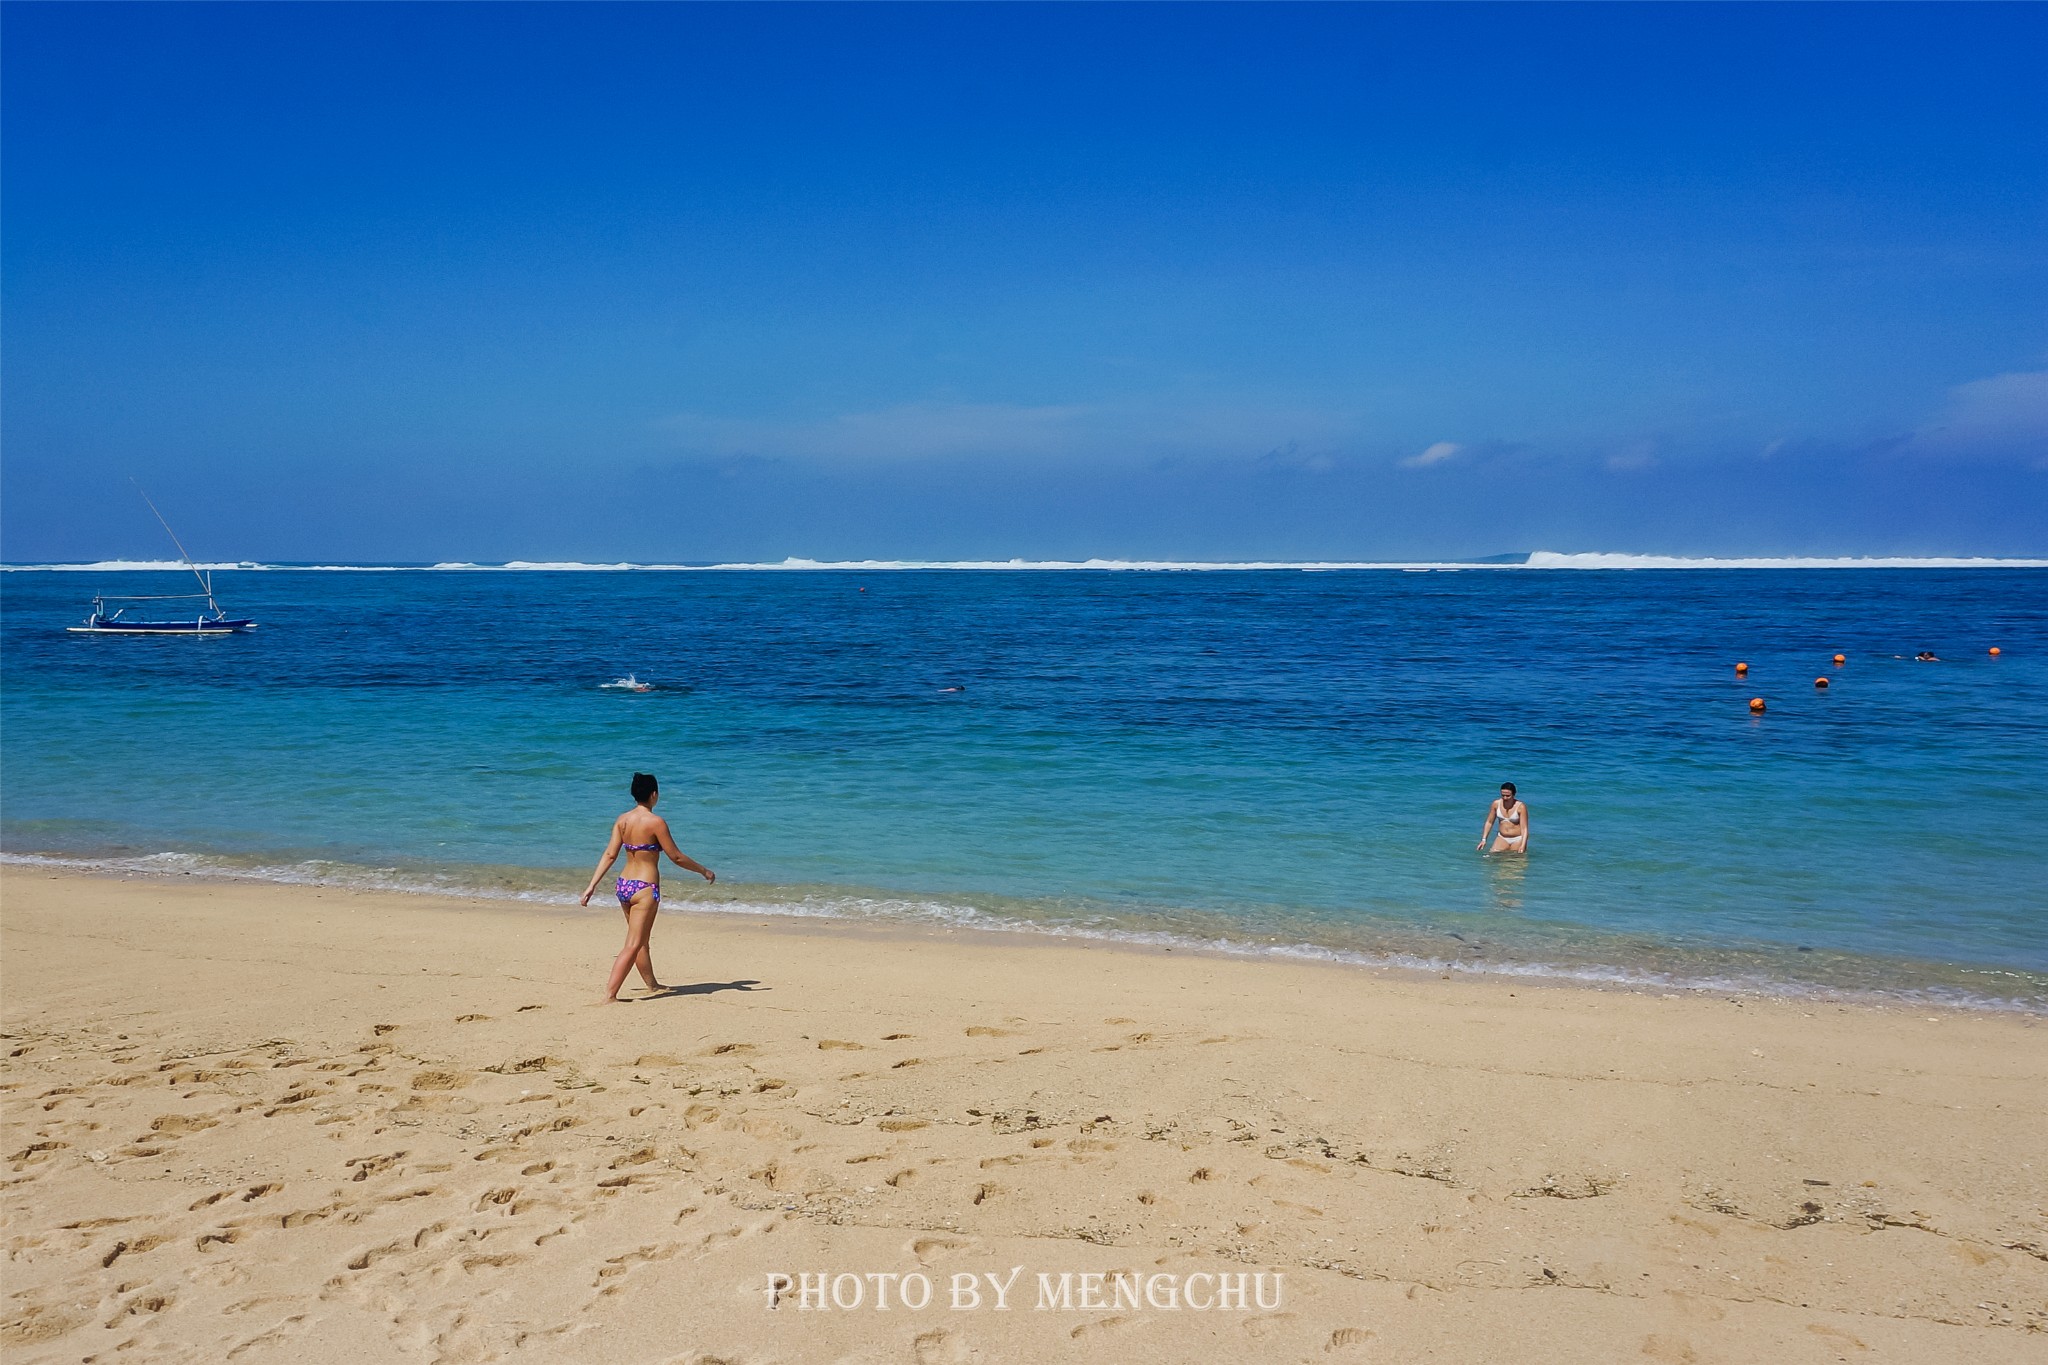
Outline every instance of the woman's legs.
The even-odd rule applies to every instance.
[[[650,916],[647,935],[635,960],[634,965],[649,991],[663,989],[662,984],[656,979],[652,965],[650,951],[652,920]],[[627,907],[621,906],[627,918],[629,939],[632,932],[632,911]],[[642,892],[635,900],[648,896],[649,892]],[[654,905],[658,915],[658,899]]]
[[[644,889],[632,897],[624,909],[627,925],[625,944],[614,962],[607,983],[605,998],[607,1002],[614,1001],[629,971],[637,965],[643,978],[651,988],[656,987],[648,946],[658,906],[651,889]]]

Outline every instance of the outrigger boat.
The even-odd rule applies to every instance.
[[[205,636],[240,633],[255,629],[258,625],[253,619],[228,617],[213,596],[209,576],[202,573],[200,581],[208,587],[204,593],[160,596],[118,596],[96,595],[93,600],[93,611],[83,624],[67,628],[70,633],[94,633]],[[148,620],[127,618],[127,606],[109,606],[113,604],[203,600],[207,606],[192,617],[180,620]]]
[[[93,599],[93,611],[83,624],[66,628],[71,633],[195,636],[215,636],[246,632],[257,628],[257,622],[247,618],[230,618],[215,598],[209,572],[200,572],[152,501],[143,493],[143,498],[166,531],[187,566],[198,579],[203,591],[195,594],[143,596],[111,596],[98,593]],[[130,619],[126,614],[128,607],[109,604],[204,600],[205,606],[186,619]]]

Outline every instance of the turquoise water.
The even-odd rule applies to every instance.
[[[722,874],[715,891],[670,875],[671,904],[986,923],[1501,970],[1787,988],[1871,989],[2047,1007],[2048,570],[1995,568],[1581,572],[1480,568],[1426,572],[346,572],[257,569],[215,575],[223,602],[264,625],[247,638],[162,640],[68,636],[92,592],[177,592],[169,572],[0,574],[0,844],[9,853],[182,870],[565,897],[581,886],[635,768],[657,772],[681,845]],[[1481,858],[1472,845],[1500,781],[1517,781],[1533,813],[1528,860]],[[653,691],[607,687],[630,673]]]

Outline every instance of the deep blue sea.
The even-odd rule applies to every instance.
[[[182,640],[68,635],[94,592],[181,592],[191,577],[161,570],[0,572],[0,846],[6,854],[179,871],[571,899],[594,861],[635,769],[656,772],[680,845],[721,874],[716,889],[671,869],[666,909],[849,915],[1227,944],[1238,950],[1650,982],[1860,992],[2048,1009],[2048,569],[1574,569],[1305,570],[219,571],[223,604],[263,623],[251,636]],[[1527,859],[1482,857],[1473,844],[1501,781],[1519,783],[1534,830]]]

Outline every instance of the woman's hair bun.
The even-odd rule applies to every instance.
[[[658,790],[657,780],[652,774],[636,772],[631,780],[631,794],[636,802],[643,802]]]

